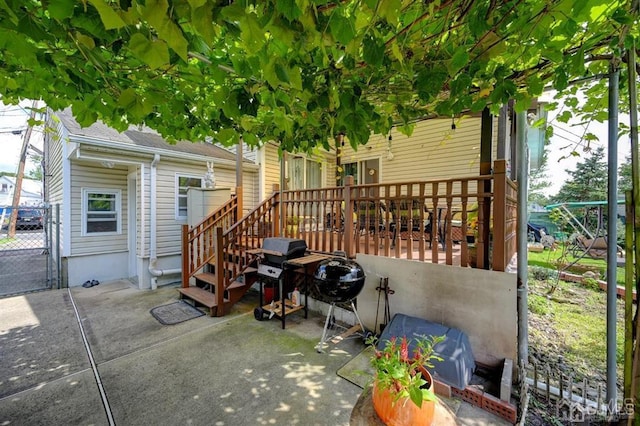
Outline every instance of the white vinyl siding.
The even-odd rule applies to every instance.
[[[55,232],[51,237],[60,239],[53,244],[57,254],[62,248],[62,241],[64,241],[65,231],[63,226],[64,210],[60,205],[63,203],[63,144],[66,143],[66,131],[60,122],[49,119],[47,122],[47,127],[55,130],[50,132],[45,132],[44,145],[44,159],[45,169],[43,170],[44,178],[44,192],[45,202],[52,206],[52,211],[54,222],[56,219],[56,206],[60,206],[59,210],[59,222],[54,225],[59,227],[59,234]]]
[[[83,209],[82,218],[82,236],[101,234],[102,236],[118,234],[122,233],[121,224],[121,192],[118,190],[111,190],[96,188],[84,188],[82,191],[82,205]]]
[[[71,256],[103,253],[124,252],[128,251],[127,222],[127,183],[128,167],[122,166],[116,166],[112,168],[101,167],[95,163],[87,162],[71,162],[71,210]],[[119,212],[120,218],[120,233],[98,234],[85,234],[83,229],[85,225],[84,220],[85,207],[83,201],[83,193],[86,188],[98,188],[103,191],[120,192]]]

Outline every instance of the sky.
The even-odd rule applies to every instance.
[[[24,108],[31,105],[31,101],[27,101],[17,105],[4,105],[0,102],[0,171],[16,173],[17,172],[21,149],[25,133],[28,126],[27,121],[29,117],[29,111]],[[32,132],[30,143],[42,150],[42,131],[36,127]],[[35,165],[27,159],[25,166],[26,173],[35,168]],[[12,134],[17,131],[22,131],[18,134]]]
[[[608,122],[600,123],[593,121],[586,126],[577,124],[578,120],[574,120],[567,123],[558,122],[554,118],[562,111],[558,110],[550,111],[547,118],[549,124],[554,127],[554,135],[550,140],[550,144],[547,148],[548,155],[547,166],[547,176],[552,185],[544,193],[548,195],[556,195],[569,176],[566,170],[575,170],[577,163],[582,162],[591,154],[584,151],[581,138],[585,131],[595,134],[600,141],[592,141],[590,147],[594,150],[600,146],[605,148],[604,160],[608,162]],[[618,140],[618,166],[625,161],[626,157],[630,154],[630,137],[626,135]],[[629,118],[627,114],[619,114],[619,122],[629,124]],[[580,153],[580,157],[575,157],[568,154],[574,150]]]

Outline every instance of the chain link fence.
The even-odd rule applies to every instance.
[[[58,288],[58,263],[52,253],[52,236],[57,234],[52,216],[53,208],[20,207],[16,215],[15,228],[11,224],[11,207],[0,207],[0,297],[54,288]]]

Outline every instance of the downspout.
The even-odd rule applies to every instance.
[[[148,271],[152,275],[151,282],[151,290],[157,290],[157,278],[165,275],[181,273],[182,269],[157,269],[157,222],[156,218],[157,204],[157,165],[160,160],[160,154],[155,154],[150,167],[150,229],[150,257]]]

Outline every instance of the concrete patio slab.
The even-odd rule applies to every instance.
[[[107,424],[132,425],[216,424],[223,425],[265,424],[348,425],[352,410],[362,391],[359,387],[339,377],[335,372],[365,348],[362,339],[347,339],[319,354],[314,347],[321,338],[325,318],[310,312],[308,320],[299,312],[287,317],[287,327],[283,331],[279,320],[255,321],[252,309],[257,306],[257,295],[251,292],[224,318],[201,317],[174,325],[161,325],[149,312],[151,308],[176,301],[179,295],[174,285],[152,291],[140,291],[125,280],[87,288],[78,287],[0,299],[0,424]],[[474,407],[466,407],[465,416],[471,423],[459,418],[459,424],[490,425],[507,423]],[[83,340],[74,305],[96,366],[95,377]]]

